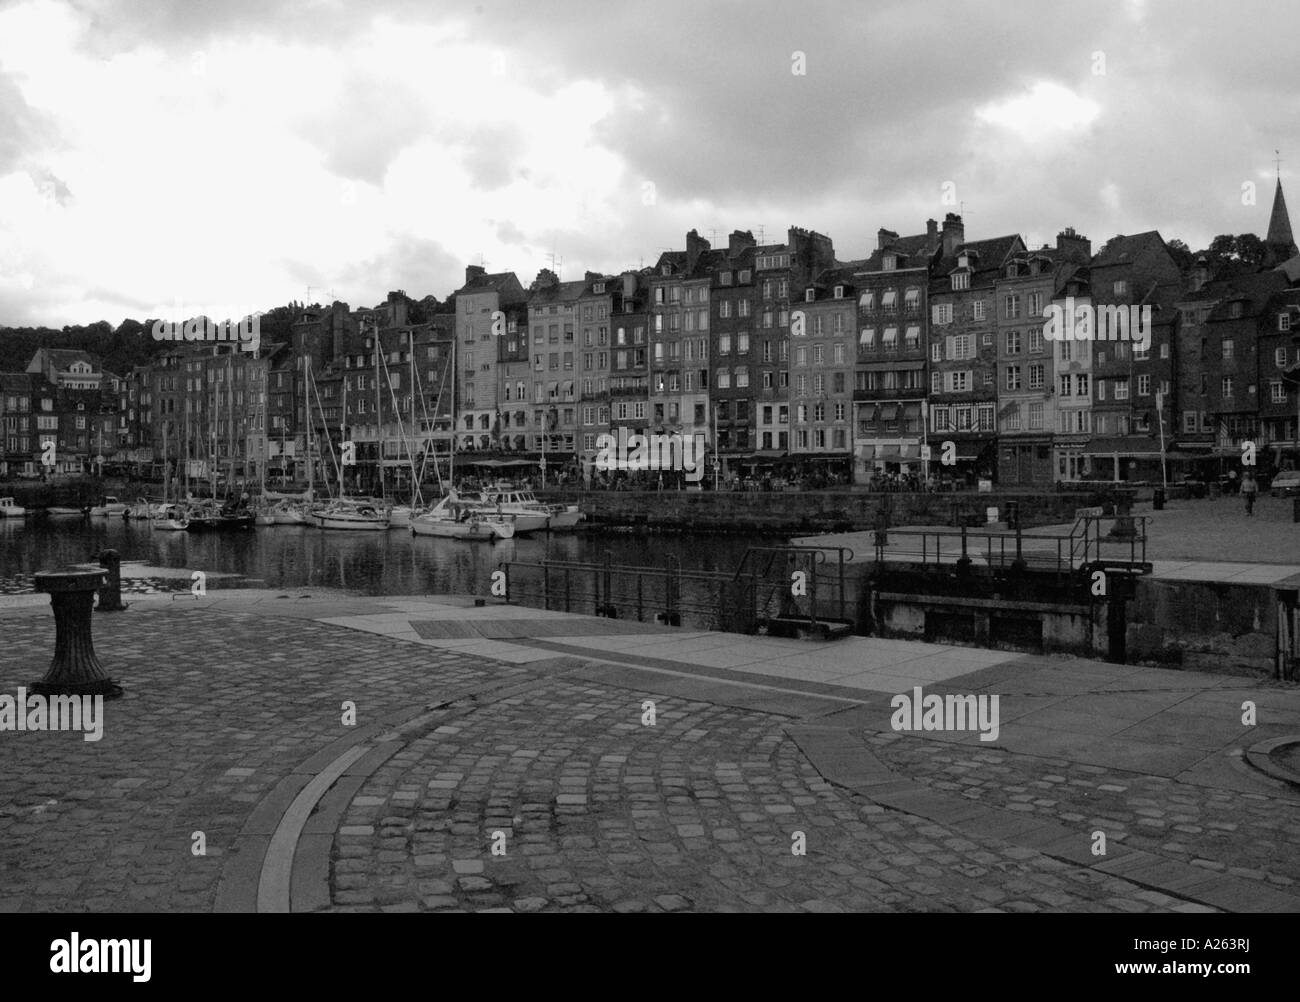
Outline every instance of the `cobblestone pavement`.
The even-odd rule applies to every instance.
[[[985,910],[1205,911],[1209,908],[1079,865],[886,807],[825,780],[785,731],[792,717],[593,678],[582,658],[513,665],[313,622],[287,597],[282,613],[185,603],[140,603],[128,614],[95,618],[97,650],[128,696],[107,705],[104,739],[86,743],[78,733],[0,732],[0,910],[210,910],[248,845],[249,822],[305,764],[348,736],[341,704],[355,700],[359,726],[423,706],[397,751],[352,786],[329,833],[327,908],[338,910],[687,911],[962,911]],[[901,773],[1014,810],[1101,821],[1171,857],[1205,858],[1249,876],[1296,843],[1295,814],[1263,799],[1225,802],[1211,789],[1192,790],[1135,775],[886,735],[871,738],[871,748]],[[49,609],[0,611],[0,693],[13,693],[43,672],[54,644]],[[1283,890],[1293,871],[1269,866],[1266,878]],[[647,698],[655,702],[655,726],[642,723]],[[198,831],[206,841],[206,856],[191,851]],[[791,852],[801,831],[807,855]]]

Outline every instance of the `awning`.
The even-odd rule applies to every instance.
[[[885,293],[882,298],[882,307],[887,309],[895,306],[897,299],[897,292],[892,290]]]
[[[1082,450],[1085,455],[1097,457],[1118,455],[1127,457],[1150,456],[1158,458],[1161,454],[1159,441],[1141,436],[1119,436],[1121,437],[1095,438]]]
[[[905,420],[914,418],[919,420],[921,413],[921,406],[920,402],[907,402],[903,404],[903,416]]]
[[[863,404],[859,410],[859,420],[864,421],[874,421],[876,417],[876,412],[877,408],[875,404]]]
[[[873,460],[875,456],[876,448],[874,445],[862,445],[855,448],[855,454],[858,459],[869,462]]]
[[[881,404],[881,418],[885,421],[891,421],[896,420],[898,412],[899,405],[894,403]]]

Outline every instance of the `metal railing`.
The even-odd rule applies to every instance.
[[[806,620],[813,628],[835,620],[852,623],[853,615],[848,590],[847,567],[854,554],[846,547],[762,546],[748,548],[734,571],[684,569],[678,558],[669,556],[662,565],[615,565],[609,550],[603,562],[556,560],[532,561],[504,561],[498,566],[506,572],[506,601],[553,610],[618,618],[624,616],[644,623],[649,618],[667,625],[682,625],[684,618],[697,627],[749,634],[775,619]]]
[[[924,566],[980,562],[992,569],[1006,570],[1015,565],[1025,569],[1048,570],[1060,575],[1067,575],[1083,567],[1100,564],[1137,573],[1148,573],[1146,516],[1088,516],[1079,517],[1069,534],[1024,534],[1022,530],[934,529],[909,528],[889,529],[877,534],[875,557],[879,563],[889,559],[919,563]],[[890,538],[919,539],[919,553],[911,546],[887,554]],[[1113,523],[1111,530],[1104,535],[1102,529],[1105,522]]]

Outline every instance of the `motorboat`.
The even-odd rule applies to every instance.
[[[11,517],[21,518],[27,513],[27,509],[17,505],[13,497],[4,497],[0,499],[0,518]]]
[[[516,489],[508,483],[500,483],[482,492],[482,502],[485,508],[494,508],[502,514],[508,514],[517,516],[520,532],[535,531],[535,528],[544,528],[551,531],[561,531],[574,529],[583,517],[578,505],[550,505],[539,500],[531,490]],[[535,523],[540,517],[543,521],[540,526]]]
[[[510,516],[499,517],[483,512],[476,501],[465,501],[452,492],[428,512],[411,518],[410,525],[412,535],[425,535],[459,539],[482,540],[510,539],[516,534],[516,527]]]
[[[118,516],[126,514],[131,506],[119,501],[116,497],[106,496],[100,505],[92,506],[89,510],[89,515],[93,517]]]
[[[163,504],[150,520],[151,528],[155,530],[166,531],[187,531],[189,520],[185,510],[180,504]]]
[[[45,508],[45,512],[47,516],[56,517],[83,517],[88,513],[88,508],[80,507],[53,506]]]
[[[322,529],[359,531],[372,530],[386,530],[389,525],[388,515],[371,502],[340,499],[313,510],[310,514],[315,523]]]
[[[145,498],[140,498],[123,514],[127,520],[151,520],[160,514],[161,505],[151,503]]]
[[[275,525],[314,525],[315,523],[303,507],[290,501],[280,501],[273,508],[271,512]]]
[[[205,501],[191,504],[186,512],[186,531],[193,532],[239,530],[252,528],[254,524],[254,514],[245,507],[232,505],[220,506],[214,501]]]

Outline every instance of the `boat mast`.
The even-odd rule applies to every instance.
[[[385,496],[383,454],[383,441],[382,404],[380,389],[380,358],[381,346],[379,321],[375,319],[374,324],[375,397],[376,443],[376,457],[380,494],[381,499]]]
[[[411,497],[410,506],[414,510],[419,489],[419,480],[416,468],[413,447],[415,436],[414,432],[415,418],[414,407],[416,386],[415,377],[414,331],[412,327],[408,332],[409,340],[408,360],[409,362],[410,422],[412,426],[411,442],[406,446],[411,467]]]
[[[347,381],[345,377],[342,381],[342,400],[340,420],[340,431],[341,437],[338,469],[340,494],[338,499],[342,500],[345,496],[343,452],[346,447],[346,401]]]
[[[314,492],[314,473],[311,458],[310,446],[311,434],[310,403],[308,385],[308,375],[310,368],[310,356],[304,353],[303,360],[304,415],[306,460],[308,477],[308,497],[311,498]]]
[[[455,489],[454,473],[454,460],[456,437],[456,395],[457,373],[456,367],[457,361],[457,338],[453,325],[453,334],[451,364],[451,383],[452,395],[450,411],[450,418],[452,426],[449,448],[449,474],[448,481],[449,489]]]

